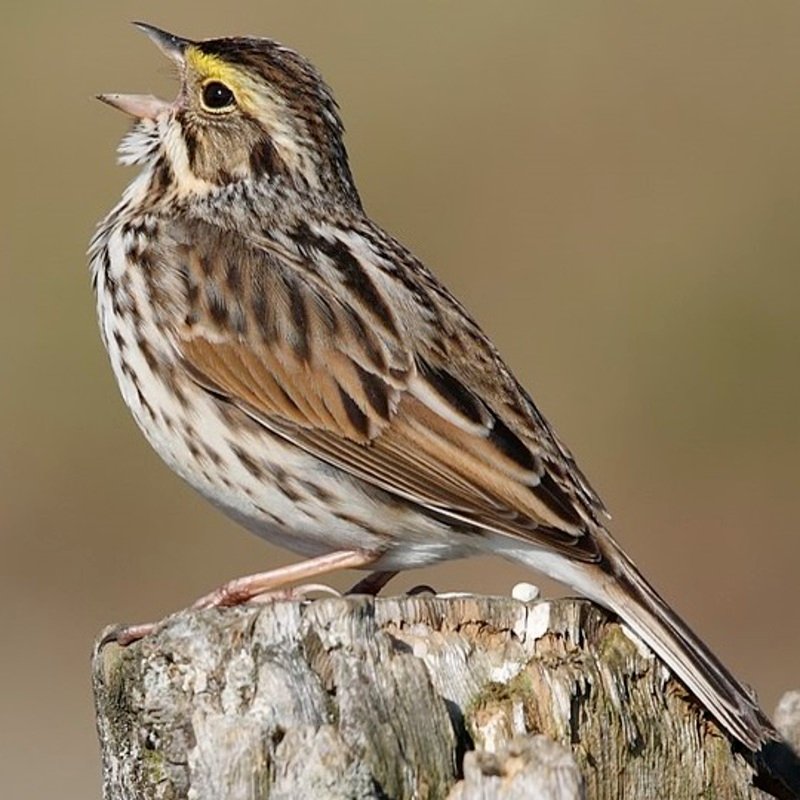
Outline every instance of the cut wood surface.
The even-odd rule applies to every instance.
[[[369,798],[446,798],[450,800],[617,798],[767,798],[750,786],[751,768],[651,652],[612,617],[586,601],[572,599],[526,603],[502,597],[417,595],[385,598],[347,597],[178,613],[154,635],[124,649],[112,643],[94,651],[93,674],[105,800],[152,798],[220,799],[299,798],[357,800]],[[800,696],[793,692],[784,697],[785,727],[799,732]]]

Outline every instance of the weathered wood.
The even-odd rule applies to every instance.
[[[525,604],[509,598],[418,596],[391,598],[350,597],[176,614],[158,633],[125,649],[110,644],[94,653],[94,685],[106,800],[153,798],[316,798],[449,798],[453,800],[536,797],[564,800],[579,798],[766,798],[749,785],[751,770],[718,729],[632,634],[590,603],[573,599]]]

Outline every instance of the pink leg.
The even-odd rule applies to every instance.
[[[375,562],[380,554],[361,551],[339,551],[310,559],[284,567],[231,580],[214,591],[198,599],[191,607],[197,609],[234,606],[246,603],[256,597],[262,602],[265,594],[284,588],[287,584],[316,577],[338,569],[357,568],[366,567]],[[100,646],[115,640],[120,646],[125,646],[154,632],[160,623],[148,623],[128,627],[111,632],[105,636]]]
[[[378,558],[378,554],[368,553],[361,551],[340,551],[280,568],[235,579],[223,585],[213,592],[197,600],[192,607],[197,608],[221,607],[239,605],[267,592],[274,591],[296,581],[309,579],[338,569],[361,568],[369,565]]]

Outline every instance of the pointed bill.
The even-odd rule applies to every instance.
[[[190,40],[182,38],[151,25],[141,22],[133,22],[134,26],[145,33],[167,57],[180,66],[185,64],[184,53],[187,47],[191,44]]]
[[[114,93],[98,94],[97,99],[138,119],[155,119],[161,114],[167,111],[172,107],[171,103],[152,95],[118,94]]]

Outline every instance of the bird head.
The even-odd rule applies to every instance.
[[[185,39],[143,23],[135,23],[177,67],[181,84],[179,94],[172,103],[150,95],[102,94],[98,98],[138,119],[138,126],[121,148],[124,163],[160,163],[169,172],[165,183],[172,183],[179,193],[202,193],[239,181],[257,181],[286,186],[305,194],[326,195],[339,202],[358,202],[343,142],[343,128],[333,95],[313,65],[298,53],[269,39],[237,37],[196,41]]]

